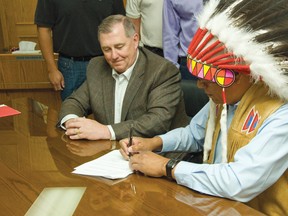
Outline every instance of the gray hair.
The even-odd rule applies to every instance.
[[[126,37],[131,37],[136,33],[135,28],[132,22],[128,17],[121,15],[112,15],[105,18],[98,27],[98,38],[100,38],[100,34],[104,34],[111,33],[113,28],[116,24],[122,23],[124,28]]]

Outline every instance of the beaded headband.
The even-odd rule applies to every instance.
[[[219,86],[224,87],[222,88],[228,87],[234,83],[235,79],[235,73],[233,70],[227,69],[223,69],[216,67],[212,65],[205,64],[201,62],[195,61],[197,60],[192,59],[190,55],[188,55],[187,60],[187,66],[191,74],[199,78],[207,80],[212,82],[216,82]]]

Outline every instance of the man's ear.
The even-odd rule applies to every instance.
[[[140,39],[138,34],[136,32],[133,36],[133,40],[137,43],[139,44],[139,39]],[[138,47],[138,46],[137,45],[137,47]]]

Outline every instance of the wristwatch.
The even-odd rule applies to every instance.
[[[172,159],[170,159],[166,165],[166,175],[169,179],[173,179],[172,175],[172,171],[175,166],[180,162],[180,160]]]

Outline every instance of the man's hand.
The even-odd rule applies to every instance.
[[[137,154],[134,154],[134,155],[130,157],[130,165],[131,169],[135,171],[139,171],[146,175],[154,177],[161,177],[166,175],[166,164],[168,163],[169,159],[161,156],[157,154],[150,151],[141,151]]]
[[[59,70],[55,70],[53,71],[49,71],[49,75],[48,73],[49,79],[50,81],[53,86],[55,91],[63,90],[65,86],[64,78],[62,74]]]
[[[129,147],[129,140],[128,138],[120,140],[119,142],[120,146],[121,147],[120,152],[125,159],[129,159],[129,153],[134,154],[138,153],[140,151],[150,151],[157,150],[161,149],[162,145],[162,141],[160,137],[148,138],[133,137],[132,142],[132,146]]]
[[[111,135],[109,130],[107,126],[100,123],[94,120],[83,118],[75,118],[69,120],[65,122],[66,132],[65,134],[71,139],[75,139],[73,140],[80,139],[97,140],[102,139],[110,139]]]

